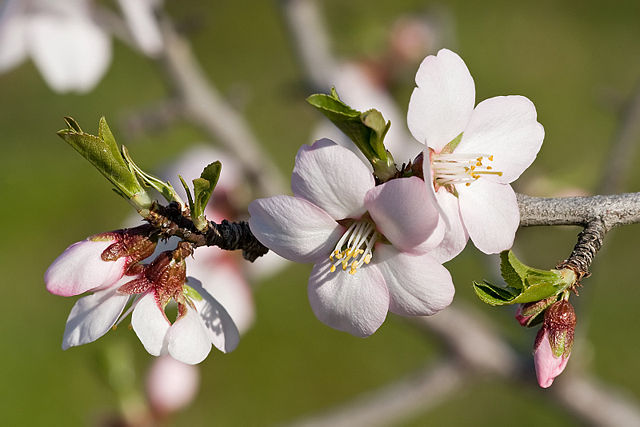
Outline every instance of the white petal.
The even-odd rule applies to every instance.
[[[520,215],[515,193],[509,184],[502,184],[480,178],[469,186],[463,185],[456,185],[459,196],[460,212],[465,226],[476,247],[483,252],[488,254],[497,253],[512,247],[515,234],[519,225]]]
[[[422,62],[416,76],[416,83],[418,87],[414,89],[409,105],[407,120],[410,131],[419,142],[426,144],[438,152],[465,129],[472,112],[475,101],[475,89],[473,80],[463,60],[456,54],[446,49],[441,49],[436,56],[429,56]]]
[[[312,146],[303,145],[298,151],[292,176],[292,189],[295,196],[309,201],[329,214],[333,219],[356,218],[365,213],[364,199],[367,192],[376,185],[373,176],[360,159],[349,150],[327,139],[323,139],[315,142]]]
[[[413,255],[399,252],[389,245],[382,244],[376,247],[375,258],[375,263],[384,277],[389,290],[390,300],[389,310],[394,313],[405,316],[417,316],[432,315],[448,306],[452,301],[455,291],[451,277],[448,271],[429,254]]]
[[[49,86],[54,90],[60,92],[76,91],[82,93],[90,91],[98,82],[106,70],[111,59],[111,46],[109,37],[95,24],[87,18],[76,17],[64,19],[54,15],[39,14],[30,19],[28,29],[28,46],[34,61]]]
[[[221,259],[217,261],[209,261],[200,257],[197,250],[193,259],[187,259],[187,270],[190,276],[197,278],[208,293],[224,306],[236,325],[241,334],[245,332],[251,327],[255,318],[255,308],[252,293],[246,279],[236,264],[227,259]]]
[[[99,240],[95,241],[87,239],[69,246],[49,267],[45,273],[44,278],[48,291],[56,295],[67,296],[77,295],[87,291],[111,286],[123,276],[126,258],[122,257],[115,261],[102,261],[101,256],[102,252],[115,242],[115,240]]]
[[[145,386],[146,395],[153,410],[157,413],[169,414],[179,410],[185,407],[195,399],[198,390],[200,381],[200,376],[198,368],[194,366],[182,363],[167,355],[154,360],[152,365],[146,377]]]
[[[518,178],[523,171],[529,167],[536,157],[544,138],[544,128],[537,120],[536,108],[530,100],[522,96],[501,96],[488,99],[477,105],[465,130],[461,141],[455,150],[456,154],[465,152],[481,154],[493,155],[493,161],[484,160],[486,166],[491,166],[493,170],[502,172],[502,176],[490,175],[484,178],[503,183],[509,183]]]
[[[153,292],[149,292],[140,298],[137,302],[133,311],[131,323],[135,332],[145,348],[151,355],[158,356],[166,353],[167,345],[165,338],[171,325],[164,312],[157,304]]]
[[[154,15],[154,7],[157,1],[153,0],[118,0],[128,26],[136,42],[145,54],[152,56],[157,56],[161,51],[164,45],[158,24]]]
[[[217,348],[225,353],[233,351],[237,346],[239,342],[239,332],[233,320],[225,308],[203,287],[201,282],[193,277],[189,277],[189,285],[200,294],[203,299],[193,301],[199,314],[199,318],[207,332],[210,341]]]
[[[20,64],[27,56],[25,35],[26,20],[21,11],[23,5],[18,1],[8,1],[0,7],[0,72],[4,72]]]
[[[347,332],[359,337],[365,337],[374,333],[385,320],[389,304],[389,294],[383,278],[378,268],[373,265],[365,265],[352,275],[340,269],[331,274],[329,261],[314,265],[309,281],[308,294],[311,307],[317,318],[330,327]]]
[[[340,225],[321,209],[304,199],[288,196],[276,196],[268,198],[253,200],[248,209],[251,216],[249,222],[251,230],[259,241],[282,257],[301,263],[314,262],[328,257],[344,231]]]
[[[93,294],[79,299],[73,307],[68,317],[64,333],[62,347],[65,350],[70,347],[85,344],[96,340],[106,334],[115,323],[122,312],[130,296],[117,293],[118,284],[111,288],[96,292]],[[126,277],[126,281],[132,280],[132,277]],[[125,284],[122,280],[117,283]]]
[[[184,363],[191,364],[197,364],[204,360],[211,350],[211,342],[209,339],[206,328],[202,324],[198,314],[194,309],[189,308],[184,316],[179,318],[168,330],[166,337],[168,352],[173,358]]]
[[[446,231],[442,240],[439,245],[428,253],[441,263],[450,260],[457,256],[465,247],[469,237],[467,231],[464,226],[460,212],[458,198],[441,187],[436,194],[439,206],[447,219]]]

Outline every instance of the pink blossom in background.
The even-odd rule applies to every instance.
[[[153,361],[153,363],[146,377],[145,389],[148,401],[154,413],[161,415],[166,415],[182,409],[189,405],[195,398],[198,391],[200,380],[200,375],[197,367],[177,361],[169,356],[161,356]]]

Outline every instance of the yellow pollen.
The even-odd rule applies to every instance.
[[[477,162],[476,165],[477,166],[482,166],[482,163],[481,162]]]
[[[491,170],[493,168],[491,166],[487,166],[487,170]]]
[[[470,186],[470,183],[468,182],[464,185],[469,186]]]
[[[331,271],[332,273],[336,271],[336,266],[334,265],[332,265],[330,269],[330,273]]]
[[[493,161],[494,156],[493,155],[489,155],[491,156],[488,156],[488,159],[491,161]]]
[[[471,169],[471,171],[475,170],[475,166],[473,164],[470,169]]]

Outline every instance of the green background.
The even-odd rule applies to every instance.
[[[110,191],[108,183],[55,135],[65,114],[74,116],[86,130],[96,130],[98,117],[106,114],[119,141],[127,145],[140,166],[150,170],[171,160],[190,144],[207,139],[197,129],[181,122],[163,132],[127,140],[117,125],[132,111],[159,102],[167,92],[155,64],[115,41],[113,62],[103,81],[87,96],[52,94],[30,62],[0,77],[0,143],[3,151],[0,179],[2,237],[0,243],[3,300],[0,405],[4,425],[91,425],[116,408],[117,398],[106,384],[99,360],[110,345],[129,345],[141,376],[151,359],[128,327],[121,327],[95,343],[63,352],[60,348],[65,320],[75,298],[66,299],[46,293],[42,277],[47,267],[66,246],[97,232],[118,228],[131,209]],[[640,6],[638,2],[551,1],[521,2],[494,0],[439,3],[414,0],[375,1],[329,0],[322,2],[337,53],[345,57],[371,55],[383,49],[387,32],[397,17],[439,6],[451,15],[457,41],[452,47],[464,58],[476,82],[477,100],[503,94],[522,94],[534,101],[547,134],[537,161],[516,184],[516,189],[534,195],[549,195],[568,187],[596,192],[618,121],[620,107],[640,80]],[[283,423],[329,408],[421,368],[446,354],[435,338],[418,331],[398,317],[390,316],[379,332],[364,341],[327,328],[314,318],[306,298],[306,278],[311,266],[297,265],[262,283],[256,292],[257,323],[244,337],[237,351],[227,355],[214,351],[201,366],[201,391],[193,405],[172,420],[175,425],[267,425]],[[167,2],[175,20],[197,25],[190,37],[206,72],[226,96],[241,94],[242,110],[284,174],[290,174],[296,149],[307,141],[318,114],[305,104],[306,91],[276,1],[202,1]],[[587,370],[640,399],[640,370],[636,368],[640,337],[635,328],[640,291],[636,271],[640,226],[630,226],[610,232],[576,303],[579,335],[585,339],[569,362],[587,365]],[[532,382],[530,387],[486,377],[475,382],[409,425],[520,424],[566,425],[577,422]],[[480,255],[471,245],[449,267],[456,285],[458,301],[465,300],[494,319],[526,357],[536,332],[523,329],[512,319],[512,309],[483,307],[472,295],[471,280],[491,279],[497,258]],[[524,262],[540,268],[551,268],[571,252],[579,228],[551,227],[519,230],[515,251]],[[410,72],[405,82],[394,90],[400,105],[406,107],[413,84]],[[640,171],[632,167],[625,191],[639,191]]]

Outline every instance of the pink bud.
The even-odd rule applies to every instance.
[[[53,294],[64,296],[78,295],[87,291],[110,286],[120,279],[124,274],[126,266],[126,259],[122,258],[112,261],[104,261],[101,257],[102,253],[117,240],[116,235],[107,234],[96,238],[92,238],[75,243],[70,246],[50,265],[45,274],[44,278],[47,290]]]
[[[199,372],[197,367],[193,365],[189,365],[178,361],[169,356],[162,356],[155,360],[147,376],[146,385],[146,391],[149,402],[154,412],[161,416],[171,413],[183,408],[192,402],[198,390],[199,384]]]
[[[548,334],[544,328],[539,331],[542,332],[542,338],[536,340],[537,345],[534,352],[534,360],[537,379],[540,387],[547,388],[551,385],[556,377],[561,374],[565,368],[569,358],[570,354],[565,357],[564,354],[557,358],[553,353]]]

